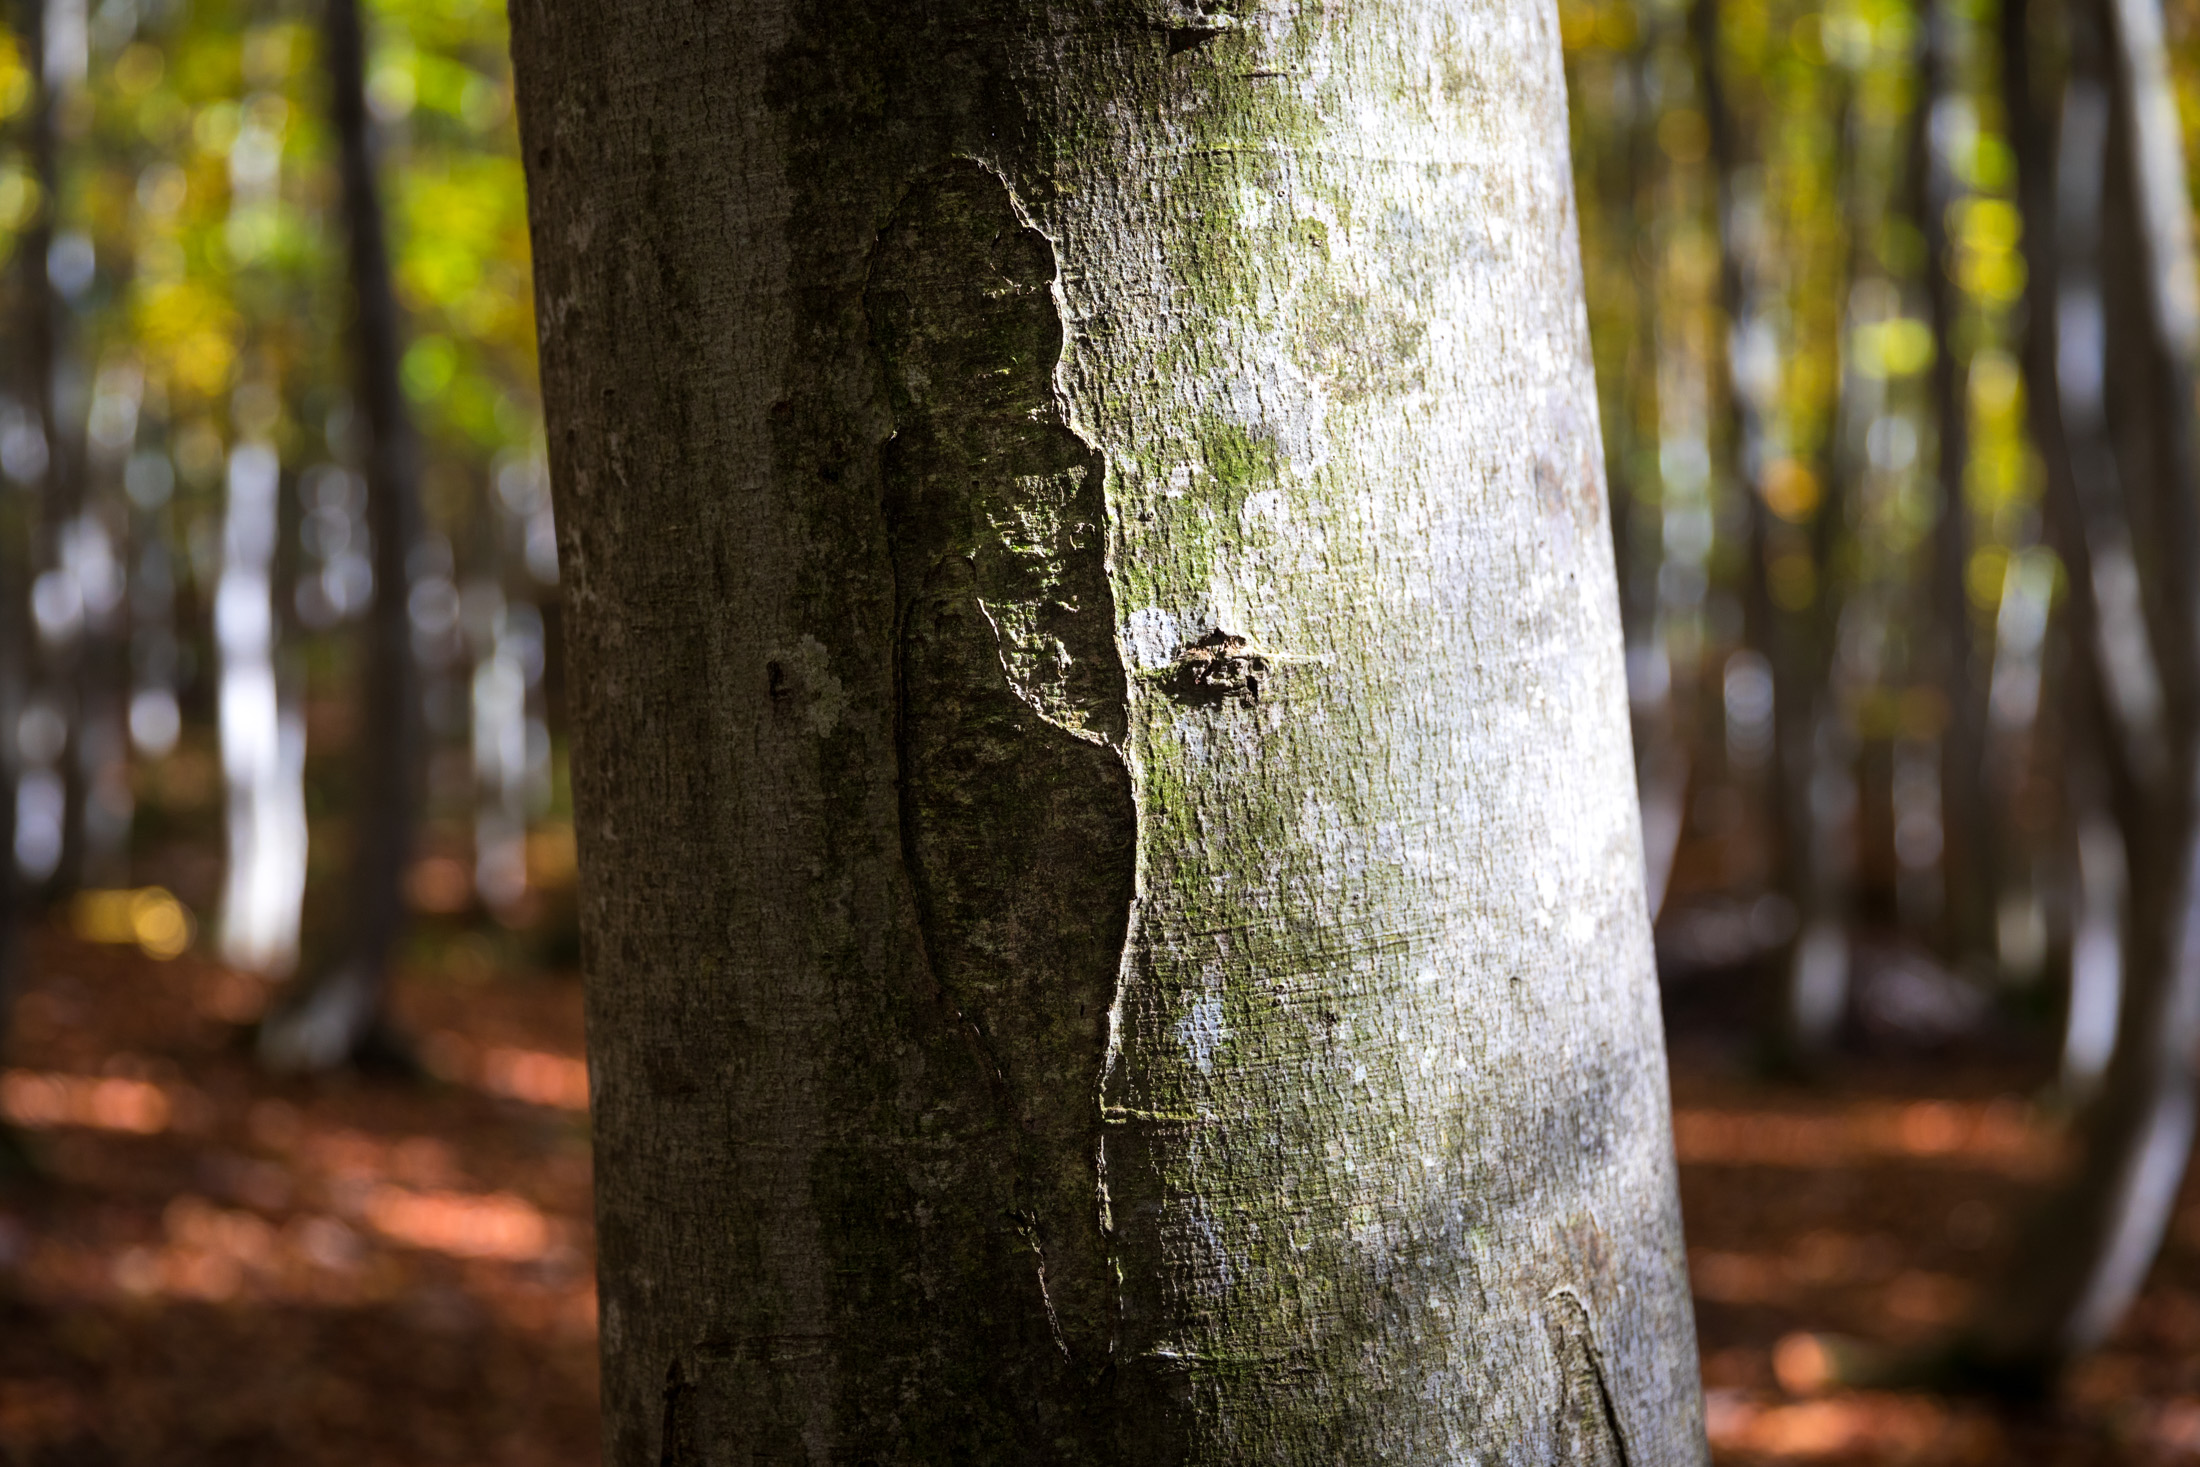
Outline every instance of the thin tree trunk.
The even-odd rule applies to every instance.
[[[1744,592],[1745,639],[1767,659],[1773,686],[1771,753],[1762,775],[1775,848],[1774,887],[1795,904],[1798,937],[1779,954],[1785,976],[1768,1044],[1783,1063],[1806,1063],[1831,1043],[1844,1008],[1847,983],[1847,945],[1826,847],[1812,809],[1810,790],[1819,761],[1819,708],[1827,675],[1818,632],[1822,602],[1805,615],[1782,610],[1773,597],[1769,570],[1778,545],[1788,538],[1817,547],[1777,523],[1764,491],[1766,428],[1757,390],[1729,360],[1729,395],[1735,420],[1729,442],[1730,469],[1747,503],[1747,575]],[[1720,249],[1720,297],[1727,324],[1729,357],[1754,313],[1734,188],[1742,163],[1738,121],[1731,110],[1721,65],[1720,0],[1695,0],[1691,15],[1716,185]],[[1839,513],[1831,504],[1821,504],[1821,517]],[[1822,574],[1818,597],[1828,594]]]
[[[30,409],[38,424],[46,456],[30,574],[35,578],[48,578],[47,614],[39,619],[33,686],[37,697],[58,716],[64,739],[51,764],[61,786],[58,850],[41,884],[47,897],[67,891],[77,883],[82,853],[86,788],[82,773],[80,695],[83,618],[80,595],[65,555],[64,544],[81,505],[77,436],[70,429],[60,396],[69,322],[69,306],[53,282],[51,264],[61,187],[55,56],[49,47],[48,0],[23,0],[21,45],[35,80],[24,126],[24,145],[42,202],[15,247],[25,263],[22,356]]]
[[[1986,710],[1967,584],[1974,535],[1964,484],[1969,457],[1968,393],[1959,339],[1960,299],[1946,217],[1958,186],[1934,129],[1939,103],[1955,90],[1957,12],[1949,0],[1926,0],[1918,44],[1918,76],[1911,158],[1916,218],[1925,247],[1924,280],[1928,317],[1935,348],[1928,381],[1934,416],[1940,510],[1931,538],[1932,667],[1947,703],[1947,719],[1940,735],[1944,954],[1958,967],[1992,959],[1995,884],[1991,814],[1985,788]]]
[[[419,683],[409,617],[409,555],[419,535],[417,445],[400,383],[400,325],[365,100],[365,42],[357,0],[327,0],[324,29],[354,307],[351,345],[359,409],[366,428],[367,526],[371,537],[375,588],[366,619],[350,878],[350,927],[339,962],[314,980],[297,1004],[273,1015],[262,1031],[262,1054],[278,1068],[321,1069],[364,1058],[397,1057],[383,1016],[390,964],[406,920],[404,877],[410,857],[421,748]]]
[[[0,494],[13,503],[0,504],[0,1060],[5,1058],[24,970],[27,931],[38,895],[19,873],[18,815],[24,769],[20,739],[24,711],[42,669],[29,598],[33,578],[48,546],[48,505],[54,468],[49,437],[45,479],[36,509],[1,485]],[[45,268],[55,199],[50,187],[56,150],[50,90],[42,66],[45,0],[23,0],[18,11],[22,52],[37,79],[23,133],[35,174],[47,189],[39,210],[16,245],[20,385],[43,434],[52,432],[54,294]],[[0,1180],[19,1176],[28,1169],[28,1159],[14,1130],[0,1120]]]
[[[1664,556],[1662,492],[1647,508],[1641,495],[1629,492],[1624,508],[1616,501],[1612,512],[1616,527],[1625,522],[1630,533],[1615,536],[1624,632],[1628,638],[1631,714],[1644,845],[1646,907],[1653,925],[1661,913],[1684,828],[1692,762],[1674,690],[1675,671],[1668,656],[1660,582]],[[1630,68],[1633,107],[1624,159],[1626,237],[1635,291],[1634,349],[1622,398],[1623,411],[1635,409],[1638,394],[1658,392],[1660,317],[1655,244],[1645,251],[1644,242],[1654,238],[1660,160],[1655,128],[1661,112],[1650,100],[1663,21],[1645,11]],[[1645,444],[1635,421],[1624,423],[1624,473],[1649,477],[1645,464],[1659,461],[1658,432]]]
[[[608,1464],[769,1459],[993,1462],[1701,1462],[1704,1456],[1630,765],[1620,639],[1572,211],[1557,28],[1546,8],[1420,4],[1231,15],[1012,3],[679,10],[528,0],[512,16],[567,603],[598,1179]]]
[[[2181,153],[2169,104],[2159,13],[2150,0],[2071,6],[2073,76],[2063,124],[2058,258],[2035,278],[2055,292],[2055,313],[2034,309],[2034,332],[2057,326],[2053,348],[2035,341],[2026,354],[2037,378],[2053,360],[2060,423],[2042,423],[2054,489],[2079,547],[2072,566],[2111,735],[2102,739],[2129,858],[2130,942],[2115,1055],[2081,1127],[2082,1161],[2022,1240],[2011,1277],[1956,1345],[1960,1365],[2001,1384],[2028,1388],[2102,1341],[2136,1296],[2168,1224],[2193,1138],[2196,1045],[2200,1032],[2200,910],[2193,892],[2200,838],[2194,803],[2196,666],[2192,617],[2200,602],[2200,482],[2191,409],[2195,356],[2192,257]],[[2048,188],[2036,175],[2045,153],[2043,130],[2033,122],[2018,130],[2023,198],[2039,240]],[[2011,58],[2009,91],[2029,97],[2024,56]],[[2145,525],[2151,555],[2131,557],[2131,524]],[[2136,602],[2147,606],[2146,628],[2135,627]],[[2117,589],[2135,571],[2138,596]],[[2022,44],[2022,17],[2009,26]]]
[[[20,506],[21,496],[0,484],[0,1064],[8,1058],[15,1002],[21,989],[30,893],[18,875],[16,851],[16,810],[20,761],[15,747],[31,654],[29,616],[26,604],[29,516]],[[28,1158],[12,1126],[0,1119],[0,1184],[28,1170]]]
[[[1785,1051],[1790,1060],[1808,1062],[1832,1047],[1848,1009],[1852,961],[1850,933],[1852,867],[1849,824],[1853,821],[1856,752],[1839,709],[1834,684],[1842,600],[1835,562],[1855,475],[1850,433],[1855,409],[1847,344],[1850,336],[1849,297],[1866,228],[1860,176],[1856,86],[1846,83],[1837,113],[1836,198],[1847,198],[1851,213],[1836,306],[1837,395],[1820,467],[1823,490],[1807,534],[1816,585],[1811,605],[1793,619],[1796,697],[1807,700],[1793,723],[1797,745],[1782,761],[1786,821],[1799,843],[1793,863],[1797,937],[1789,956],[1783,1010]]]
[[[296,962],[304,885],[307,828],[302,786],[302,730],[286,712],[278,678],[273,563],[279,523],[280,464],[272,445],[247,441],[231,450],[225,478],[222,554],[214,617],[219,658],[219,726],[224,782],[228,860],[221,914],[221,949],[225,961],[260,972],[286,976]]]
[[[1785,763],[1797,744],[1797,720],[1802,711],[1786,624],[1772,598],[1768,578],[1773,516],[1762,493],[1766,436],[1763,401],[1735,353],[1755,314],[1735,183],[1742,165],[1739,125],[1729,104],[1722,64],[1721,0],[1696,0],[1689,13],[1708,128],[1719,251],[1719,299],[1725,322],[1731,431],[1724,436],[1728,473],[1745,498],[1747,521],[1744,640],[1766,658],[1774,679],[1773,738],[1764,780],[1776,851],[1774,885],[1784,893],[1795,890],[1799,832],[1785,797]]]
[[[2081,745],[2065,787],[2078,876],[2061,1083],[2071,1098],[2091,1098],[2111,1056],[2124,983],[2128,878],[2123,831],[2116,819],[2117,788],[2163,789],[2167,771],[2159,680],[2137,596],[2137,571],[2105,430],[2097,233],[2107,116],[2096,37],[2086,35],[2092,53],[2083,76],[2049,78],[2035,59],[2038,13],[2024,0],[2004,0],[2000,20],[2001,87],[2005,125],[2016,166],[2026,280],[2020,358],[2027,403],[2027,428],[2044,470],[2044,523],[2070,578],[2066,601],[2071,675],[2082,697],[2067,734]],[[2053,107],[2060,97],[2066,126],[2058,128]],[[2057,365],[2065,348],[2072,354],[2068,371]],[[2071,325],[2067,342],[2057,323],[2066,315]]]

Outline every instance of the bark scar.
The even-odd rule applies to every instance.
[[[1554,1459],[1584,1467],[1631,1467],[1632,1461],[1589,1312],[1577,1291],[1563,1285],[1546,1296],[1554,1315],[1546,1321],[1560,1374],[1559,1418],[1555,1426],[1559,1449]]]
[[[1029,1303],[1073,1362],[1097,1369],[1112,1350],[1117,1308],[1099,1172],[1101,1075],[1135,886],[1135,808],[1125,752],[1129,700],[1108,570],[1102,455],[1071,427],[1053,377],[1064,343],[1053,245],[1022,217],[1004,180],[973,160],[957,160],[921,174],[877,238],[864,300],[894,422],[884,453],[885,510],[896,582],[895,676],[902,840],[924,949],[938,983],[979,1039],[992,1068],[1010,1142],[1001,1158],[1012,1196],[1002,1225],[1027,1242],[1034,1260]]]

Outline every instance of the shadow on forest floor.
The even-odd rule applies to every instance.
[[[282,1083],[253,1069],[239,1034],[266,997],[258,984],[189,958],[168,964],[47,934],[39,939],[0,1104],[27,1131],[51,1183],[0,1203],[0,1464],[45,1467],[85,1464],[588,1464],[596,1462],[593,1294],[578,990],[568,977],[408,982],[401,1000],[436,1082]],[[1798,1400],[1779,1390],[1770,1360],[1780,1338],[1805,1327],[1900,1343],[1926,1338],[1955,1318],[1999,1261],[2017,1213],[2060,1162],[2057,1128],[2030,1100],[2041,1067],[2017,1057],[1891,1056],[1845,1062],[1826,1085],[1780,1088],[1750,1076],[1735,1043],[1690,1019],[1674,1013],[1676,1129],[1716,1459],[1725,1467],[1770,1463],[2085,1464],[2200,1462],[2200,1188],[2192,1188],[2141,1306],[2055,1409],[2020,1418],[1976,1403],[1861,1393]]]

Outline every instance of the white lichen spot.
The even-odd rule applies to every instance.
[[[1540,867],[1535,871],[1534,916],[1539,927],[1548,930],[1554,923],[1559,895],[1558,879],[1547,869]]]
[[[1173,666],[1179,648],[1188,640],[1183,633],[1183,623],[1177,615],[1163,608],[1154,607],[1131,611],[1122,633],[1122,639],[1137,671],[1161,671]]]
[[[1287,530],[1288,512],[1281,489],[1270,488],[1249,495],[1240,509],[1240,520],[1243,531],[1249,540],[1280,538]]]
[[[1210,992],[1197,999],[1180,1019],[1176,1027],[1177,1039],[1202,1075],[1212,1073],[1215,1059],[1226,1037],[1221,996]]]

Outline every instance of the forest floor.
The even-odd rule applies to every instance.
[[[0,1198],[0,1462],[14,1467],[511,1464],[578,1467],[598,1461],[585,1094],[577,984],[567,976],[420,976],[402,986],[401,1010],[434,1080],[276,1081],[256,1070],[240,1036],[267,999],[260,984],[188,957],[168,964],[42,932],[0,1088],[0,1109],[27,1139],[45,1179]],[[2107,1350],[2079,1369],[2061,1401],[2024,1414],[1936,1396],[1785,1394],[1771,1364],[1780,1340],[1804,1328],[1899,1344],[1925,1340],[1954,1320],[1998,1266],[2015,1218],[2061,1162],[2059,1134],[2022,1062],[1943,1055],[1862,1057],[1811,1088],[1754,1079],[1732,1045],[1695,1035],[1681,1013],[1674,1035],[1676,1126],[1715,1457],[1720,1463],[2097,1464],[2200,1462],[2200,1185],[2188,1197],[2144,1298]]]

